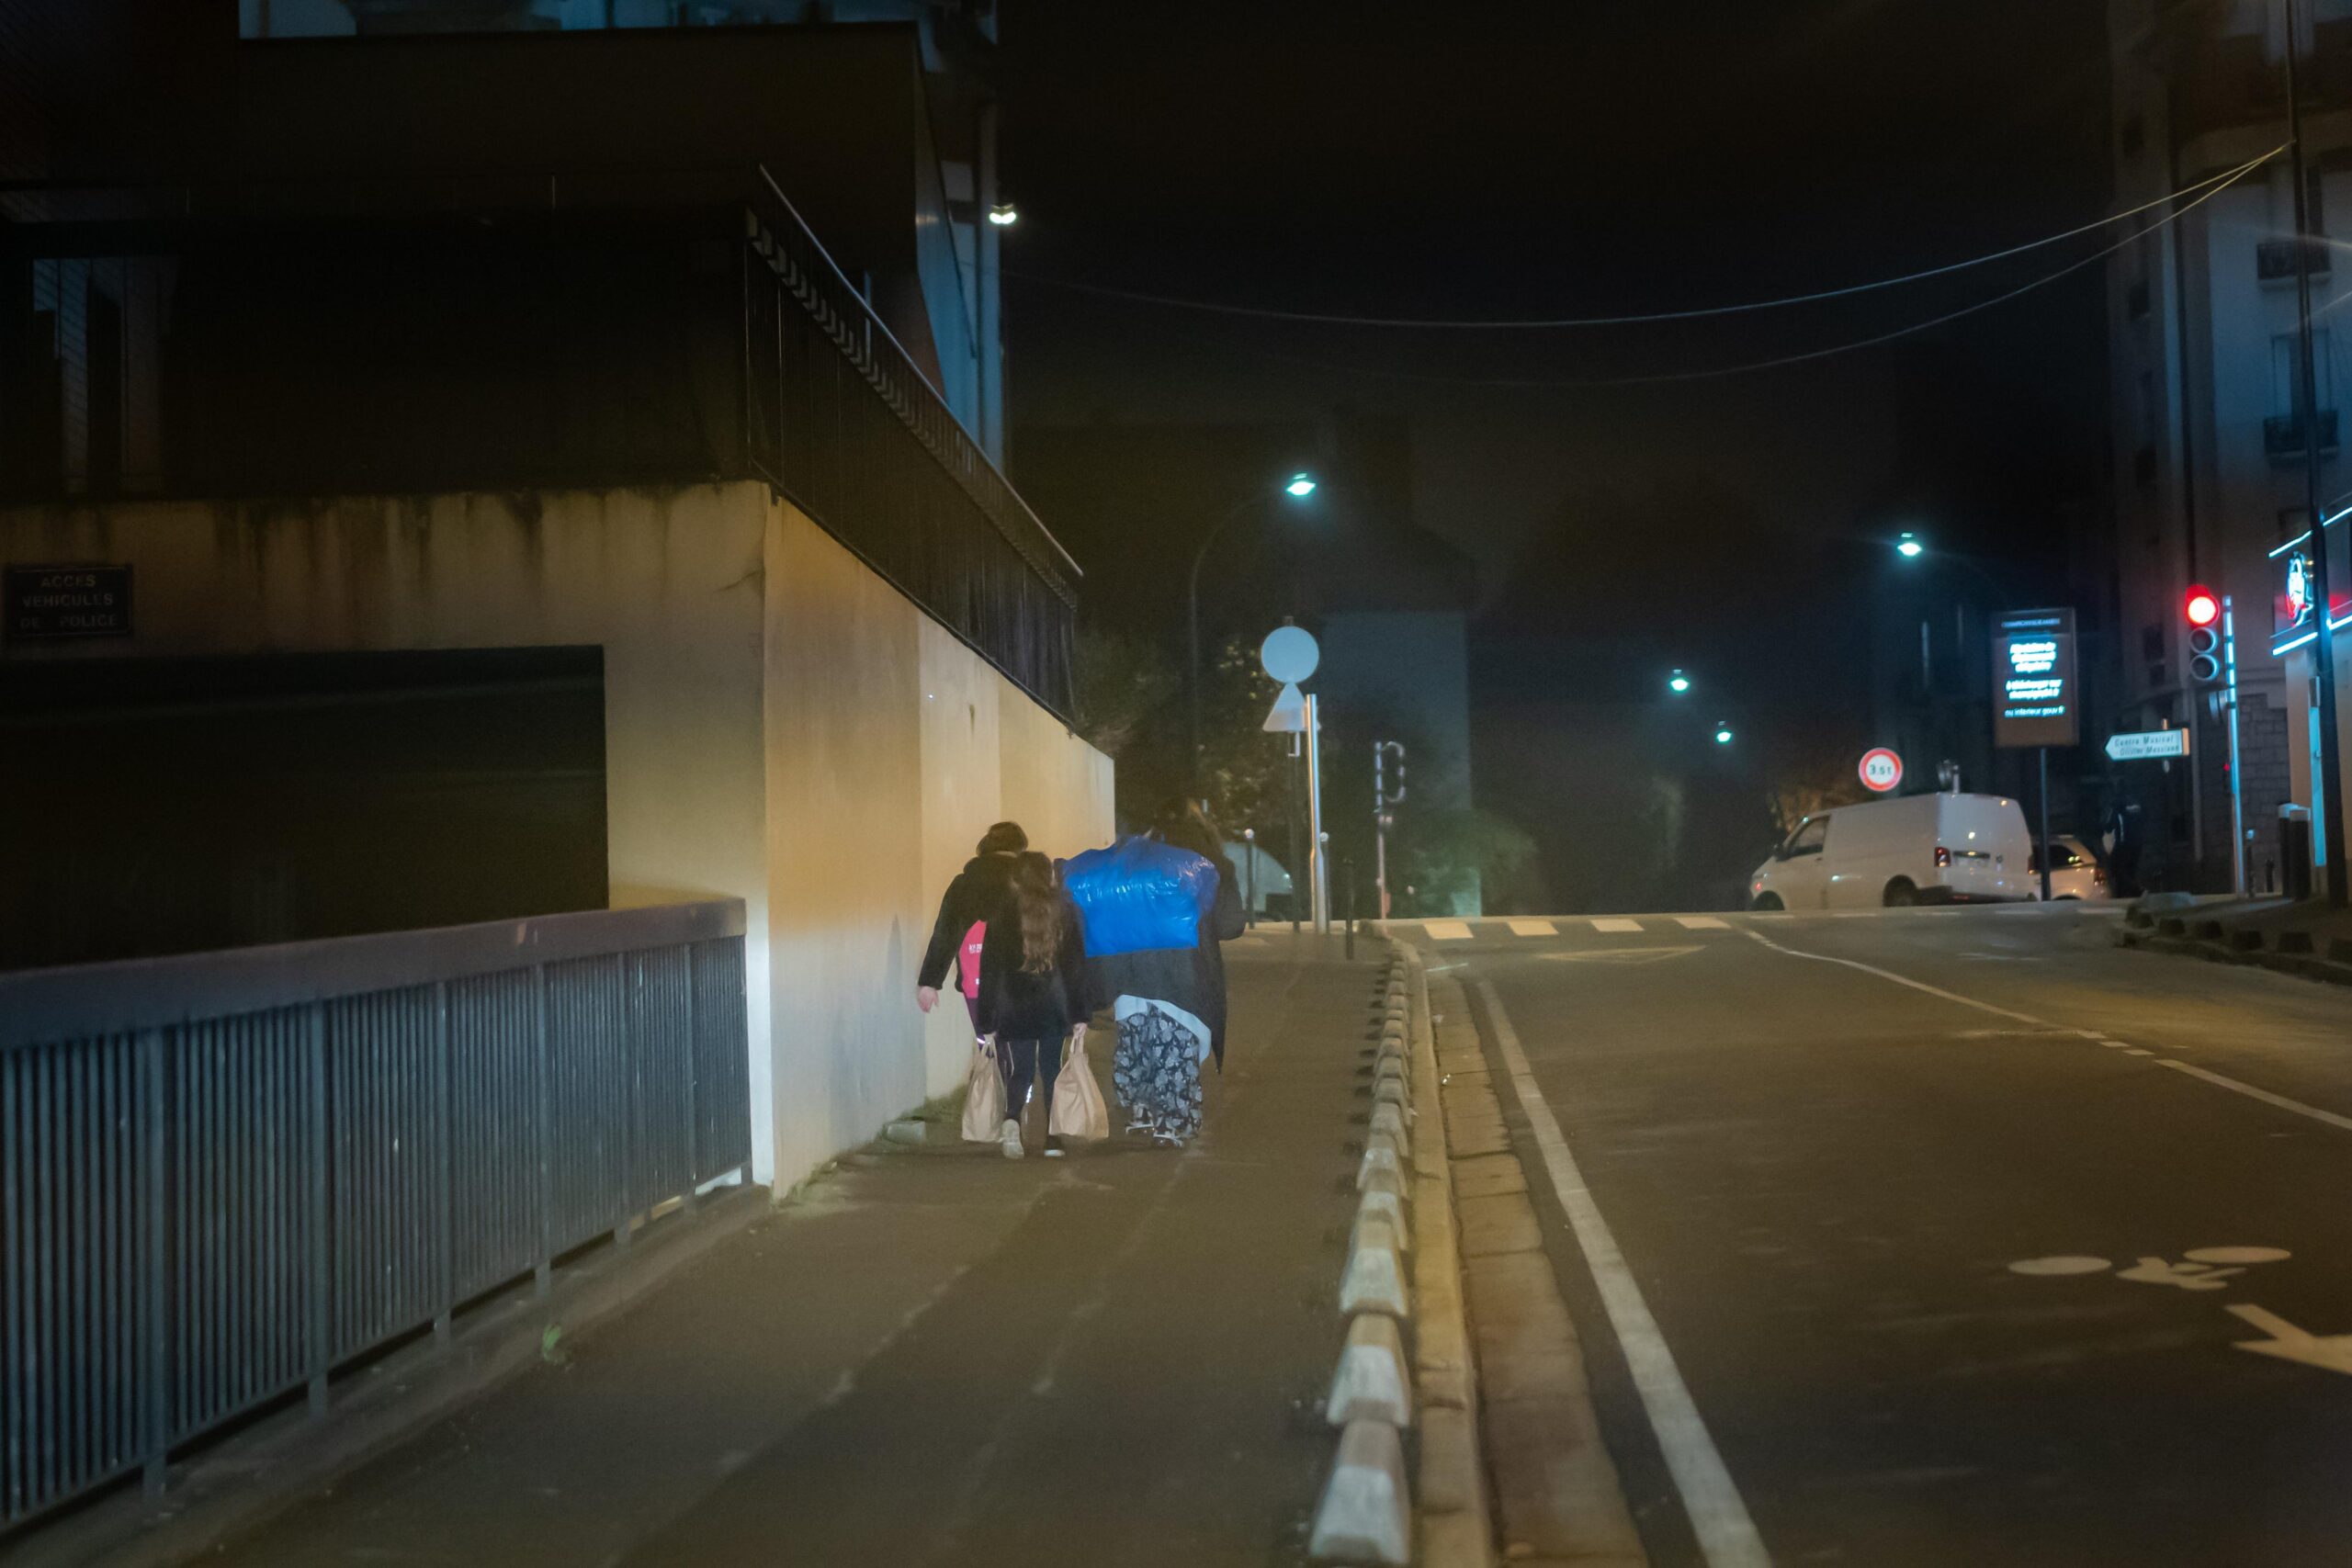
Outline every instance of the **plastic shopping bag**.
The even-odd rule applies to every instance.
[[[1084,1037],[1081,1033],[1071,1045],[1056,1083],[1049,1120],[1049,1134],[1086,1141],[1099,1141],[1109,1136],[1108,1111],[1085,1055]]]
[[[967,1142],[993,1142],[999,1139],[1005,1116],[1005,1088],[993,1044],[984,1038],[975,1042],[974,1053],[967,1078],[967,1093],[962,1119],[962,1137]]]

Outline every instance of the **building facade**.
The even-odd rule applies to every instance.
[[[2114,787],[2143,825],[2143,878],[2152,885],[2226,892],[2238,879],[2233,835],[2244,834],[2245,886],[2257,893],[2285,885],[2278,809],[2293,799],[2309,806],[2309,672],[2295,664],[2281,611],[2286,565],[2311,527],[2304,471],[2308,443],[2319,445],[2323,512],[2345,505],[2338,389],[2352,384],[2346,325],[2329,310],[2342,288],[2330,226],[2352,208],[2352,6],[2336,0],[2299,4],[2312,249],[2314,412],[2301,411],[2294,193],[2289,161],[2281,155],[2119,250],[2109,262],[2116,528],[2112,588],[2119,609],[2115,731],[2188,728],[2193,750],[2188,761],[2119,763]],[[2146,0],[2114,0],[2109,7],[2117,205],[2132,208],[2278,152],[2287,141],[2284,0],[2235,0],[2176,8]],[[2182,603],[2192,583],[2229,596],[2235,632],[2237,771],[2232,774],[2227,680],[2199,673]]]
[[[243,43],[231,90],[172,154],[17,209],[1,239],[1,566],[9,570],[0,671],[0,823],[13,875],[0,891],[0,964],[42,964],[715,896],[743,899],[756,1173],[784,1185],[961,1077],[970,1046],[963,1021],[910,1001],[935,899],[989,822],[1012,817],[1057,855],[1104,841],[1112,829],[1111,766],[1067,725],[1079,570],[1001,475],[873,283],[843,266],[775,174],[819,114],[860,201],[820,200],[879,259],[885,202],[915,200],[920,37],[905,27]],[[99,321],[110,300],[121,319],[69,350],[65,306]],[[50,613],[96,582],[103,614]]]

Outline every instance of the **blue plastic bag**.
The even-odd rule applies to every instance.
[[[1209,861],[1191,852],[1143,837],[1130,837],[1103,849],[1085,852],[1064,863],[1063,883],[1082,915],[1085,951],[1090,957],[1106,957],[1140,951],[1191,948],[1198,944],[1201,924],[1215,906],[1218,872]]]

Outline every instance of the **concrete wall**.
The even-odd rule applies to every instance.
[[[912,1104],[956,1082],[969,1043],[956,1008],[924,1021],[911,1004],[914,972],[940,892],[987,824],[1007,814],[1026,820],[1039,847],[1064,855],[1110,836],[1111,765],[803,516],[755,483],[624,491],[342,499],[280,504],[140,503],[0,512],[0,562],[125,562],[134,569],[137,635],[128,639],[6,648],[0,659],[98,658],[335,649],[598,645],[605,649],[609,861],[615,905],[723,895],[745,900],[754,1146],[761,1178],[786,1184]]]

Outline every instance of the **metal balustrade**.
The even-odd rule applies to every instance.
[[[321,1410],[338,1367],[429,1325],[442,1335],[466,1303],[536,1272],[543,1291],[558,1257],[608,1234],[624,1246],[636,1220],[751,1162],[741,904],[732,901],[594,912],[0,976],[0,1532],[140,1469],[158,1487],[172,1450],[305,1386]]]

